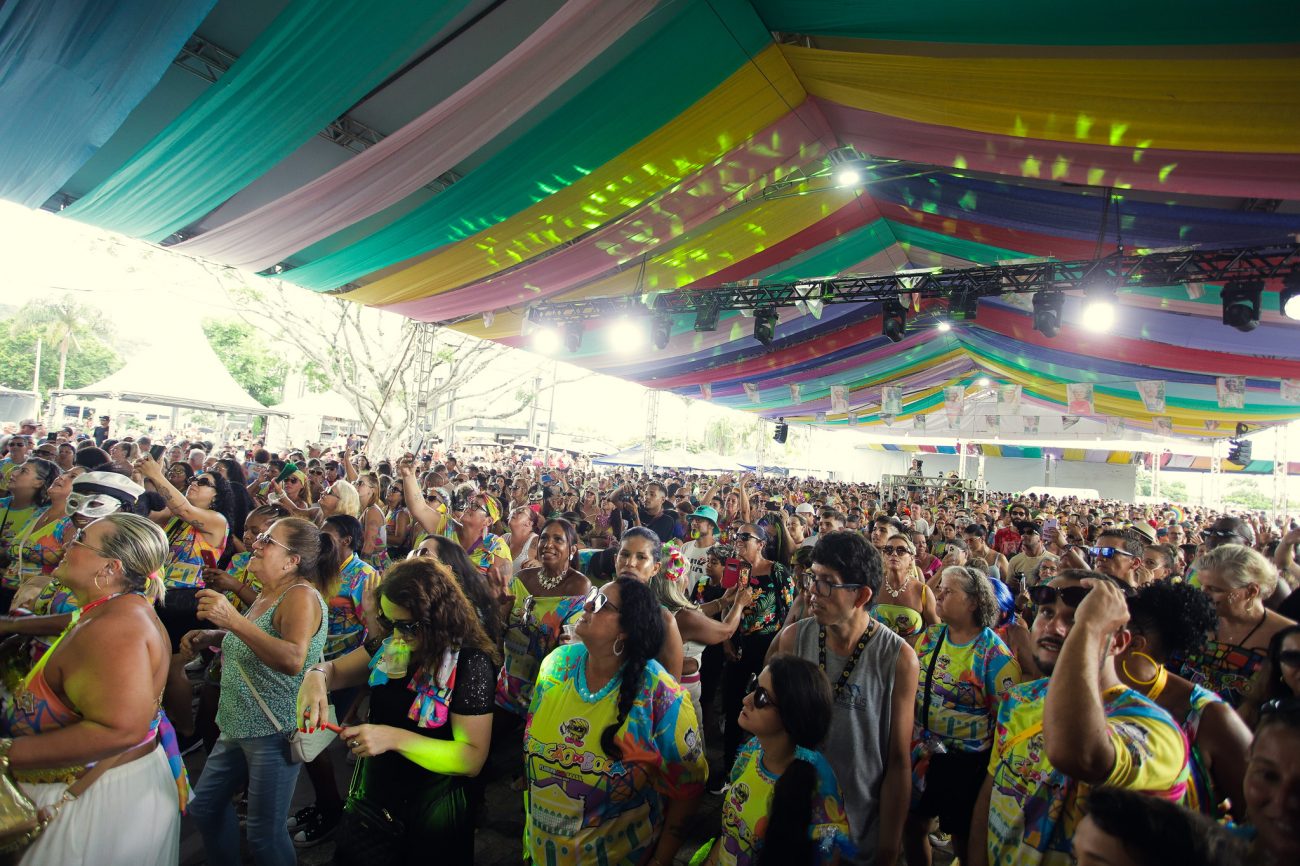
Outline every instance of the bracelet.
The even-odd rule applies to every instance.
[[[0,775],[7,774],[9,770],[9,760],[8,755],[14,743],[14,738],[0,738]]]
[[[322,673],[328,688],[329,674],[322,663],[309,667],[306,673],[310,673],[314,671]]]

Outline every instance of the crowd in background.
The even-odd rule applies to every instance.
[[[297,849],[333,839],[335,863],[396,863],[437,851],[445,862],[472,863],[486,784],[512,785],[526,808],[522,858],[535,863],[932,863],[938,849],[969,864],[1300,863],[1300,607],[1297,523],[1254,513],[976,491],[925,483],[891,496],[878,485],[734,474],[600,470],[505,450],[377,455],[311,445],[273,453],[256,443],[117,437],[105,418],[90,434],[26,423],[0,442],[0,547],[3,551],[0,760],[47,821],[26,847],[23,863],[175,863],[183,811],[201,831],[208,863],[241,863],[243,838],[255,863],[293,864]],[[323,740],[338,734],[355,764],[350,786],[340,792]],[[688,852],[687,828],[701,809],[716,810],[714,839]],[[119,832],[145,802],[161,817],[137,834]],[[304,769],[315,803],[291,813],[290,801]],[[207,752],[192,791],[181,755]]]

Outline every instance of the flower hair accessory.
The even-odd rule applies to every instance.
[[[662,544],[662,571],[665,577],[671,581],[676,582],[684,576],[688,569],[688,564],[677,542],[672,541]]]

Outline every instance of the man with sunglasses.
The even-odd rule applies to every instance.
[[[1067,569],[1046,585],[1029,590],[1038,610],[1031,633],[1036,663],[1049,677],[1011,687],[1001,701],[988,777],[974,808],[968,863],[980,866],[993,863],[1062,866],[1073,863],[1072,842],[1089,790],[1100,785],[1130,789],[1178,802],[1188,785],[1186,742],[1174,719],[1144,695],[1121,684],[1114,659],[1129,646],[1127,586],[1116,579],[1083,570]]]
[[[32,449],[32,437],[21,434],[15,434],[10,437],[6,447],[7,454],[0,461],[0,496],[8,495],[9,479],[11,473],[26,462]]]
[[[835,765],[857,851],[854,863],[895,864],[900,854],[903,825],[911,795],[910,745],[919,668],[917,658],[901,637],[875,620],[870,612],[885,577],[880,554],[860,533],[846,530],[824,533],[813,548],[810,580],[807,585],[809,617],[783,628],[768,654],[792,653],[818,664],[833,686],[834,703],[831,729],[820,751]]]

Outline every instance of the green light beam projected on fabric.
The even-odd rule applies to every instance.
[[[1068,17],[1058,16],[1053,5],[1036,0],[1001,0],[995,3],[974,3],[969,0],[919,0],[915,2],[864,2],[860,0],[753,0],[753,5],[769,29],[784,33],[922,42],[1027,45],[1214,45],[1293,42],[1300,39],[1294,5],[1271,0],[1252,0],[1228,5],[1216,0],[1107,0],[1070,4]]]
[[[712,0],[726,27],[704,1],[692,0],[654,14],[623,39],[638,39],[643,44],[567,103],[540,120],[536,110],[520,123],[535,124],[532,129],[444,192],[369,237],[293,269],[293,283],[322,292],[463,239],[503,221],[569,185],[673,120],[767,46],[772,39],[745,0]],[[659,30],[647,40],[642,27],[655,26]],[[302,258],[312,258],[310,247]]]
[[[297,0],[284,10],[227,72],[154,139],[65,213],[79,220],[157,242],[204,216],[278,163],[347,110],[394,71],[468,5],[469,0],[386,0]]]

